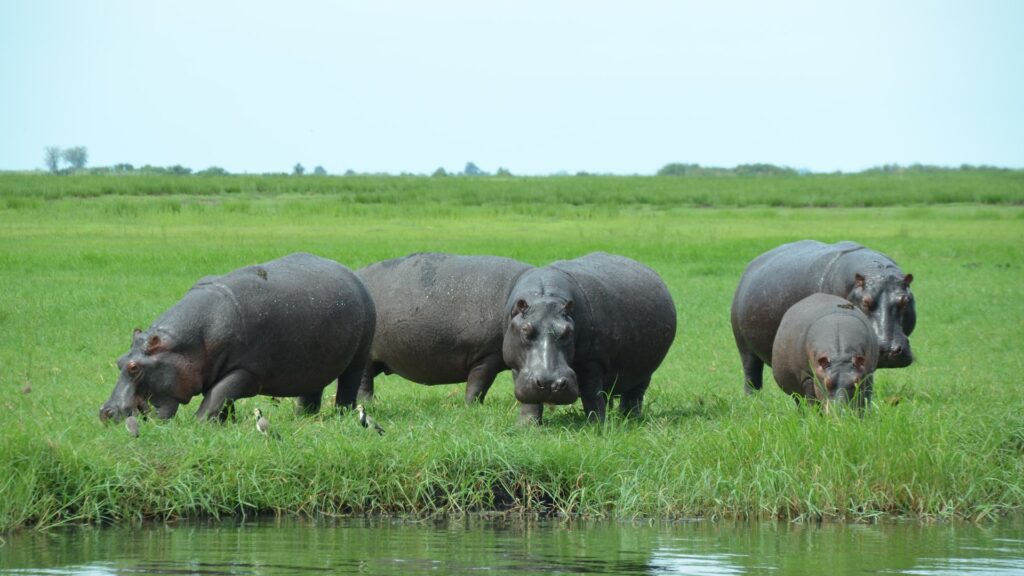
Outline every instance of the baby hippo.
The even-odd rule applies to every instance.
[[[869,403],[872,395],[873,375],[878,363],[879,349],[877,339],[865,314],[843,298],[816,292],[791,306],[784,315],[775,338],[772,351],[772,369],[775,380],[786,393],[805,397],[810,401],[823,403],[827,408],[830,402],[848,403],[859,408]]]

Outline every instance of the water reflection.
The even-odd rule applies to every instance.
[[[0,550],[0,574],[94,575],[133,574],[261,575],[266,574],[511,574],[542,572],[553,574],[701,575],[776,574],[1024,574],[1024,522],[1004,522],[993,526],[849,525],[728,524],[700,522],[655,525],[468,520],[416,522],[382,519],[361,519],[332,523],[269,521],[210,526],[190,525],[156,526],[134,529],[86,529],[8,535]]]

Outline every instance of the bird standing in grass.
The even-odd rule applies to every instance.
[[[270,422],[263,414],[259,407],[254,409],[254,415],[256,422],[256,428],[258,432],[265,436],[269,437],[270,429]]]
[[[126,428],[130,434],[134,438],[139,438],[139,424],[137,419],[134,414],[132,414],[126,418],[125,423]]]
[[[365,428],[372,428],[380,435],[384,435],[384,429],[372,419],[365,410],[362,404],[358,404],[356,408],[358,415],[358,420],[360,425]]]

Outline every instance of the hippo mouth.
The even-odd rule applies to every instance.
[[[913,361],[913,355],[908,351],[900,351],[896,352],[892,351],[887,351],[880,354],[878,362],[878,368],[900,368],[909,366]]]
[[[525,404],[552,404],[565,405],[574,403],[579,397],[578,390],[571,386],[567,386],[559,390],[541,389],[534,387],[516,387],[515,391],[515,395],[518,401]]]
[[[145,399],[140,396],[135,396],[132,402],[125,406],[114,406],[106,403],[99,411],[99,417],[102,422],[107,422],[111,420],[115,423],[119,422],[125,418],[136,414],[145,415],[150,411],[151,406]]]

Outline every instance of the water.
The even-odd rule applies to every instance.
[[[215,526],[179,525],[138,528],[80,529],[42,533],[25,532],[5,536],[0,545],[0,574],[30,575],[187,574],[210,575],[317,574],[517,574],[543,572],[551,574],[733,575],[740,574],[818,575],[823,574],[1024,575],[1024,522],[1005,522],[990,526],[954,525],[824,525],[693,523],[646,525],[616,523],[490,522],[478,519],[416,522],[385,519],[360,519],[326,524],[266,521]]]

